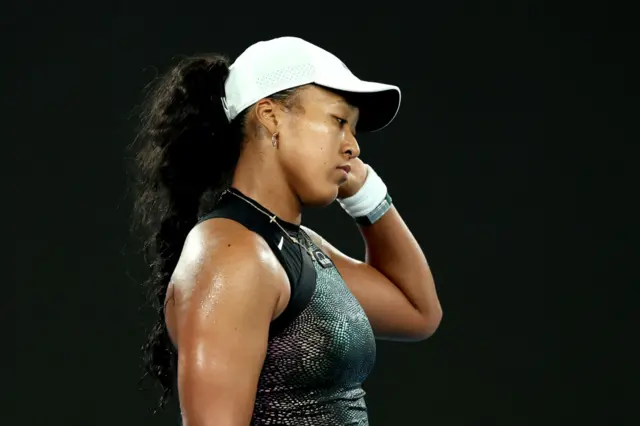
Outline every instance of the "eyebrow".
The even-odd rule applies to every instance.
[[[344,99],[341,98],[336,100],[335,103],[339,105],[346,106],[351,112],[355,114],[358,113],[359,116],[359,108],[354,105],[351,104]]]

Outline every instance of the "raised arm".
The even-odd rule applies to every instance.
[[[178,385],[183,424],[187,426],[223,426],[248,425],[251,420],[259,375],[264,361],[268,337],[269,324],[284,308],[288,299],[289,285],[286,274],[265,242],[259,237],[234,222],[219,219],[202,223],[189,237],[172,281],[171,297],[167,304],[167,318],[173,318],[172,337],[178,346]]]

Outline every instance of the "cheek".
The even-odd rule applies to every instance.
[[[311,135],[315,135],[317,137],[328,136],[332,129],[327,121],[317,120],[307,121],[301,124],[301,131],[307,133],[311,136]]]
[[[331,128],[330,123],[326,123],[321,121],[308,121],[299,124],[288,132],[289,145],[287,150],[289,155],[298,161],[304,161],[310,164],[324,163],[332,155],[336,148],[336,144],[340,145],[337,139],[335,129]]]
[[[321,122],[309,122],[304,130],[305,137],[303,143],[304,147],[311,155],[318,156],[318,160],[325,157],[334,155],[336,149],[339,144],[339,138],[335,128],[331,126],[331,123],[319,121]]]
[[[332,167],[339,157],[340,138],[335,129],[324,123],[309,123],[296,129],[296,138],[286,156],[286,165],[289,177],[298,195],[302,199],[304,204],[318,206],[323,206],[329,204],[336,198],[338,189],[337,181],[333,182],[335,178],[331,173]]]
[[[288,170],[292,177],[307,186],[314,182],[318,184],[327,180],[332,181],[331,170],[339,160],[341,141],[341,134],[335,123],[329,120],[313,119],[306,119],[302,118],[293,123],[287,132],[287,141],[281,154]]]

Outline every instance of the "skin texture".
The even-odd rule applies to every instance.
[[[262,238],[230,220],[214,219],[198,224],[190,234],[168,290],[166,313],[168,330],[179,352],[179,392],[184,424],[188,426],[217,425],[247,425],[250,421],[259,376],[266,352],[269,325],[286,307],[290,294],[289,283],[285,272]],[[300,223],[302,205],[322,206],[357,192],[366,179],[366,166],[357,158],[361,151],[355,138],[359,110],[336,94],[315,86],[308,86],[299,91],[298,106],[290,110],[267,98],[259,102],[249,111],[248,134],[252,135],[241,155],[232,185],[286,221]],[[304,228],[335,263],[350,289],[363,307],[378,338],[415,341],[425,339],[433,333],[439,324],[442,314],[431,273],[424,254],[396,209],[392,209],[375,224],[360,229],[367,249],[364,262],[346,256],[316,233]],[[349,174],[338,168],[347,165],[350,169]]]
[[[178,370],[178,385],[184,425],[249,425],[259,376],[266,352],[269,323],[284,310],[290,291],[286,273],[264,240],[237,223],[224,219],[207,221],[196,228],[189,236],[179,263],[173,276],[170,299],[167,304],[167,323],[171,338],[179,349]]]
[[[346,182],[345,173],[337,168],[348,163],[361,153],[355,136],[358,114],[358,109],[350,105],[340,96],[315,86],[308,86],[299,91],[298,100],[299,106],[289,110],[268,99],[258,102],[249,115],[249,126],[255,129],[252,133],[256,136],[256,140],[250,141],[241,155],[234,177],[233,185],[248,196],[265,202],[264,206],[284,220],[294,223],[300,223],[302,205],[313,206],[326,206],[337,198],[340,185]],[[271,138],[275,134],[276,143],[275,150]]]

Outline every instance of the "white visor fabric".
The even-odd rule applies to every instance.
[[[343,93],[349,102],[360,108],[360,117],[358,123],[358,131],[375,131],[386,127],[395,117],[400,107],[401,91],[397,86],[360,80],[347,68],[341,60],[329,52],[302,39],[295,37],[282,37],[253,44],[240,55],[231,66],[229,75],[225,83],[225,96],[222,100],[227,118],[231,121],[243,111],[260,100],[281,91],[312,83]]]

